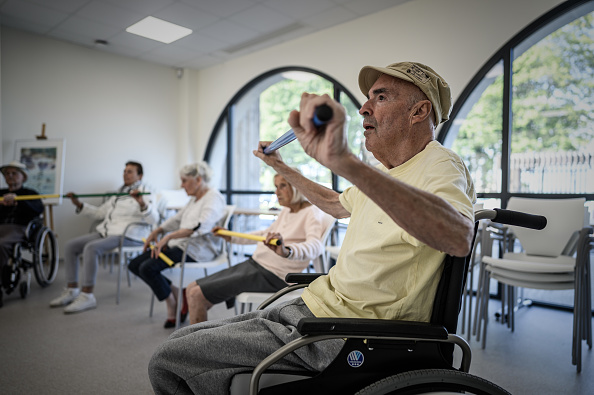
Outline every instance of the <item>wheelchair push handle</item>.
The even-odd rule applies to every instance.
[[[544,216],[509,210],[496,208],[492,210],[480,210],[475,213],[475,218],[478,220],[485,219],[489,219],[494,222],[538,230],[541,230],[545,228],[547,224],[547,220]]]

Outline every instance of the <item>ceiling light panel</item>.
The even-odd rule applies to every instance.
[[[127,32],[168,44],[188,35],[192,33],[192,30],[154,17],[150,16],[125,29]]]

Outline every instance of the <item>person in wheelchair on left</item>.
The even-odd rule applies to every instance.
[[[44,209],[41,199],[23,200],[16,200],[15,198],[20,195],[38,195],[39,193],[35,190],[22,187],[28,177],[25,164],[15,161],[0,167],[8,188],[0,189],[0,195],[3,199],[0,202],[0,274],[12,255],[13,245],[26,239],[26,230],[28,223],[43,213]]]

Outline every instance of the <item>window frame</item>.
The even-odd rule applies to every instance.
[[[570,13],[594,0],[569,0],[552,9],[528,25],[501,47],[478,71],[461,93],[455,102],[449,120],[455,120],[466,103],[471,97],[474,91],[496,64],[503,61],[503,100],[501,169],[502,173],[501,192],[485,192],[477,193],[477,198],[488,199],[500,199],[502,208],[506,207],[509,199],[513,196],[519,197],[546,198],[552,199],[561,198],[585,197],[588,202],[594,200],[594,193],[559,194],[541,193],[530,193],[510,192],[510,169],[512,120],[512,82],[514,53],[515,49],[525,49],[532,44],[528,39],[536,32],[553,24],[557,21],[563,21]],[[453,121],[447,121],[440,129],[437,139],[440,143],[445,144],[449,131],[453,125]]]
[[[304,72],[314,74],[327,80],[333,85],[333,98],[340,102],[340,94],[343,93],[350,99],[357,108],[361,107],[360,103],[348,89],[334,78],[327,74],[311,68],[299,66],[287,66],[270,70],[261,74],[250,81],[241,88],[229,101],[219,116],[214,126],[209,138],[203,160],[209,163],[217,138],[222,130],[222,126],[226,121],[226,128],[225,130],[227,143],[226,152],[229,153],[233,152],[233,109],[235,104],[240,100],[262,81],[277,74],[295,71]],[[266,191],[244,190],[233,189],[232,183],[233,179],[232,169],[233,167],[233,155],[227,155],[226,161],[225,188],[219,191],[226,196],[227,203],[230,204],[233,195],[252,195],[273,194],[275,191]],[[338,189],[338,175],[332,172],[331,175],[332,189],[338,192],[342,192]]]

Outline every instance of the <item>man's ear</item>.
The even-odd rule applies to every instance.
[[[428,100],[423,100],[416,103],[411,110],[411,124],[420,123],[426,120],[430,116],[432,108],[432,103]]]

